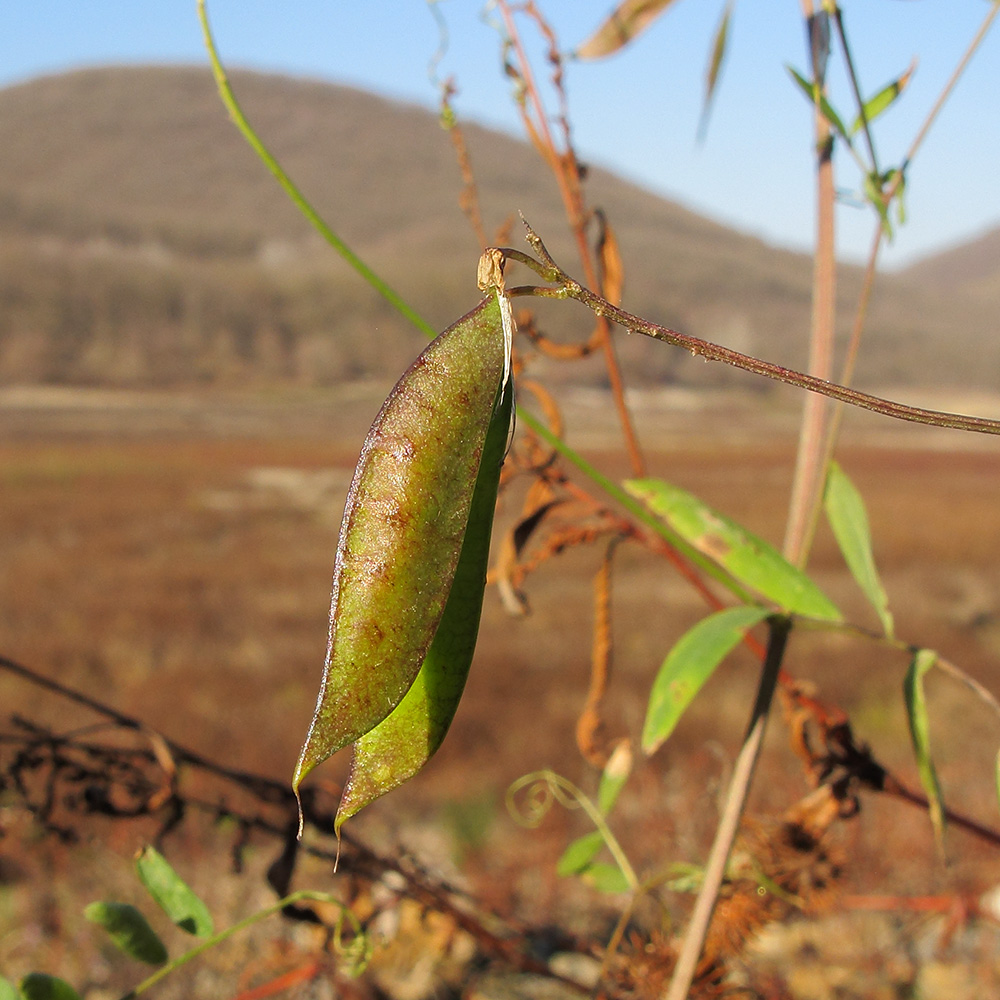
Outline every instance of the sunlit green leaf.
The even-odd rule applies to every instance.
[[[633,760],[631,745],[627,739],[623,739],[618,743],[608,759],[601,776],[598,792],[598,807],[601,813],[606,816],[613,807],[632,770]]]
[[[130,904],[111,902],[94,902],[85,908],[84,915],[88,920],[103,927],[117,947],[131,957],[151,965],[163,964],[169,958],[165,946],[139,910]]]
[[[211,936],[214,928],[212,918],[205,904],[187,885],[159,852],[147,845],[142,851],[136,862],[138,876],[155,901],[176,926],[190,934],[202,937]]]
[[[604,57],[618,51],[644,30],[671,4],[674,0],[623,0],[611,13],[592,36],[574,51],[575,57],[581,59],[594,59]]]
[[[791,564],[772,546],[682,489],[659,480],[631,480],[624,484],[627,491],[645,504],[653,513],[662,518],[688,543],[722,567],[736,580],[760,594],[785,611],[823,620],[841,621],[842,617],[838,609],[805,573]]]
[[[851,140],[842,120],[817,85],[808,81],[791,66],[786,66],[786,68],[812,105],[818,106],[821,113],[826,119],[834,130],[850,145]]]
[[[593,831],[576,839],[569,844],[558,861],[556,870],[558,875],[564,877],[577,875],[587,867],[604,846],[604,839],[600,831]]]
[[[20,995],[16,986],[8,980],[0,976],[0,1000],[20,1000]]]
[[[642,748],[648,754],[652,754],[670,735],[692,700],[726,655],[742,640],[748,629],[766,618],[769,612],[761,607],[741,606],[720,611],[702,620],[682,636],[670,652],[655,678],[650,697],[642,737]]]
[[[904,681],[904,693],[910,731],[920,779],[929,803],[929,810],[939,851],[943,854],[943,843],[945,820],[942,792],[932,757],[930,743],[929,722],[923,676],[936,664],[937,655],[933,650],[919,649],[914,655]]]
[[[863,128],[865,120],[870,123],[886,110],[901,94],[908,84],[915,70],[915,61],[905,73],[887,85],[864,104],[864,115],[859,114],[852,125],[851,131],[854,135]]]
[[[20,996],[25,1000],[80,1000],[79,994],[69,983],[56,977],[41,973],[34,972],[29,974],[23,978],[20,984]]]
[[[628,880],[620,868],[610,863],[603,863],[599,862],[588,866],[581,870],[578,875],[583,881],[592,886],[600,892],[608,894],[617,894],[626,893],[631,890]]]
[[[893,636],[893,617],[888,608],[888,599],[877,570],[873,554],[869,523],[863,499],[848,477],[837,463],[832,462],[828,472],[824,498],[826,514],[845,560],[854,578],[875,609],[887,636]]]

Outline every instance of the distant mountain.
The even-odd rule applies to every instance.
[[[903,273],[907,279],[926,286],[932,286],[944,292],[978,295],[991,302],[1000,315],[1000,228],[995,228],[968,242],[923,259],[910,267]]]
[[[131,385],[326,383],[398,370],[423,342],[312,231],[232,127],[204,68],[113,67],[39,79],[0,91],[0,383],[35,381]],[[436,325],[443,326],[477,301],[474,276],[479,247],[458,205],[462,181],[451,144],[431,112],[325,83],[238,72],[232,76],[237,95],[265,141],[339,234]],[[707,220],[595,168],[587,180],[590,203],[604,209],[621,243],[626,271],[626,307],[651,319],[791,366],[805,365],[811,261]],[[991,303],[908,274],[881,279],[860,364],[863,384],[994,386],[1000,359]],[[571,274],[578,271],[554,183],[527,144],[475,126],[465,127],[489,233],[508,226],[504,241],[523,246],[516,213],[521,210]],[[639,337],[618,340],[624,366],[640,384],[728,382],[748,378]],[[591,321],[581,307],[535,301],[544,325],[560,336],[586,336]],[[603,378],[599,358],[577,366],[562,366],[554,375],[597,384]],[[844,332],[859,280],[857,270],[844,267],[840,289]]]

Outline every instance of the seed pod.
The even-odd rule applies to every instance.
[[[501,296],[496,291],[430,344],[395,385],[367,436],[349,493],[336,555],[328,648],[323,678],[314,716],[293,777],[294,790],[317,764],[374,728],[393,711],[414,681],[440,623],[458,564],[488,429],[505,372],[507,328],[501,317]]]
[[[491,536],[500,474],[508,439],[512,407],[512,391],[501,387],[486,439],[469,514],[468,523],[452,586],[439,625],[416,679],[390,715],[355,742],[351,770],[335,820],[335,828],[338,832],[342,823],[371,802],[415,775],[439,749],[459,705],[475,650],[485,588]]]

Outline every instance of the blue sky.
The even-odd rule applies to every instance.
[[[789,80],[785,64],[807,69],[800,4],[738,0],[733,17],[729,53],[706,141],[698,144],[696,134],[709,47],[723,0],[681,0],[625,51],[600,62],[569,64],[567,78],[575,140],[583,159],[606,167],[709,216],[782,245],[807,250],[813,237],[813,195],[810,108]],[[352,84],[430,107],[438,97],[427,67],[439,44],[439,29],[424,0],[388,0],[366,3],[337,0],[209,0],[209,13],[226,63]],[[1000,29],[993,29],[908,174],[908,222],[882,260],[893,267],[1000,225]],[[6,1],[0,14],[0,86],[75,67],[122,62],[205,62],[193,0]],[[863,88],[869,95],[903,71],[915,55],[920,59],[911,87],[876,127],[876,145],[884,167],[897,163],[991,4],[978,0],[844,0],[843,9]],[[436,8],[449,29],[449,44],[437,71],[454,77],[460,92],[455,106],[464,117],[520,134],[508,83],[501,74],[498,35],[485,19],[483,0],[440,0]],[[614,5],[610,0],[538,0],[566,50],[582,42]],[[838,246],[843,257],[860,258],[871,242],[871,213],[845,206],[838,214]],[[834,57],[832,101],[852,119],[846,84]],[[848,192],[859,184],[852,162],[838,158],[838,185]],[[536,72],[545,76],[540,44]]]

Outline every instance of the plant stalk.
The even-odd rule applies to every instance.
[[[791,625],[790,618],[781,616],[769,619],[770,632],[767,653],[762,667],[760,681],[747,732],[735,764],[725,805],[707,863],[703,880],[664,1000],[686,1000],[694,978],[723,880],[728,860],[737,832],[761,748]]]

